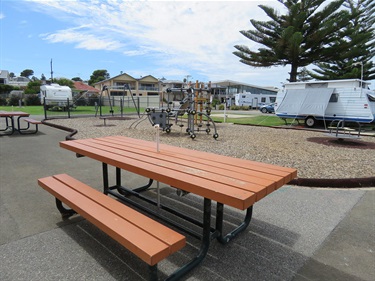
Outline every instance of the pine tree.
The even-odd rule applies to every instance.
[[[326,80],[358,78],[359,80],[362,75],[364,80],[371,80],[375,79],[375,63],[372,61],[375,55],[375,33],[374,29],[375,19],[375,2],[371,0],[360,0],[356,1],[350,0],[346,0],[345,7],[350,11],[351,19],[348,25],[338,34],[339,41],[332,44],[333,49],[337,45],[347,45],[346,49],[341,51],[336,59],[315,64],[320,68],[308,73],[314,78],[320,80]],[[362,63],[363,65],[363,74],[362,71]]]
[[[345,0],[326,1],[322,0],[278,0],[287,8],[287,13],[281,16],[274,8],[262,5],[258,6],[272,19],[268,21],[258,21],[253,19],[249,20],[256,30],[240,31],[247,38],[262,45],[256,52],[246,46],[242,45],[233,46],[238,50],[232,53],[240,58],[240,62],[255,67],[266,67],[291,65],[291,68],[289,81],[293,82],[297,80],[298,68],[307,66],[311,64],[334,59],[340,46],[335,46],[336,50],[332,49],[331,44],[338,41],[337,34],[348,22],[348,12],[340,8]]]

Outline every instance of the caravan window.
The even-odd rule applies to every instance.
[[[330,98],[329,102],[338,102],[338,100],[339,94],[337,93],[333,93]]]
[[[275,103],[276,101],[276,97],[270,97],[270,101],[271,103]]]
[[[266,98],[264,97],[262,97],[261,100],[262,103],[266,102]]]

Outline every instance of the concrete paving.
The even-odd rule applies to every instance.
[[[101,164],[88,158],[76,158],[74,154],[59,147],[58,142],[64,140],[67,133],[41,124],[37,135],[24,135],[0,136],[0,280],[6,281],[15,280],[145,280],[147,266],[92,225],[78,216],[63,222],[54,204],[54,198],[36,184],[38,178],[60,173],[66,173],[100,190],[102,185]],[[200,266],[188,274],[183,280],[356,280],[373,280],[375,275],[375,188],[361,189],[331,189],[296,187],[287,185],[254,205],[253,219],[248,229],[229,244],[224,246],[213,240],[207,257]],[[199,241],[187,235],[188,246],[159,264],[160,276],[164,278],[197,254]],[[203,200],[191,194],[181,198],[177,197],[173,189],[162,185],[163,200],[195,215]],[[229,229],[232,222],[239,222],[243,214],[229,207],[225,217],[225,227]],[[130,186],[139,186],[147,180],[125,173],[124,179],[128,180]],[[110,177],[115,173],[110,169]],[[154,194],[154,188],[149,193]]]

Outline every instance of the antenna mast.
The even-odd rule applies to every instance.
[[[53,75],[52,62],[52,58],[50,63],[51,73],[51,84],[53,81]]]

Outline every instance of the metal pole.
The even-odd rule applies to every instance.
[[[72,117],[70,115],[70,107],[69,98],[67,98],[67,103],[68,117],[68,118]]]
[[[159,140],[160,133],[160,129],[159,131],[160,126],[159,124],[155,124],[154,126],[156,130],[156,150],[158,154],[160,152],[159,147],[160,138]],[[157,181],[157,207],[160,208],[160,203],[161,205],[160,198],[160,192],[159,181]]]
[[[362,98],[363,84],[363,62],[361,62],[361,94],[360,94]]]
[[[43,100],[44,110],[44,114],[46,120],[47,118],[47,108],[46,103],[46,99],[44,96]]]

